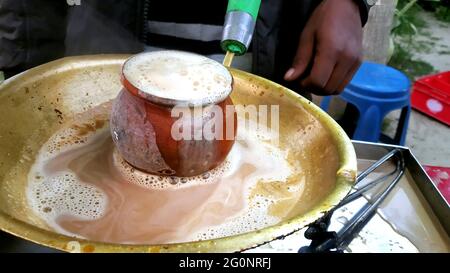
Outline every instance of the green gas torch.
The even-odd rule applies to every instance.
[[[236,55],[242,55],[246,53],[252,38],[261,2],[261,0],[229,0],[225,20],[221,42],[221,46],[224,51],[232,52]]]

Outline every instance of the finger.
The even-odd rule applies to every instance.
[[[361,58],[358,58],[353,64],[351,68],[342,81],[338,87],[336,92],[335,93],[339,95],[350,82],[355,74],[358,70],[362,62]]]
[[[336,54],[328,50],[318,50],[317,54],[314,58],[314,63],[310,75],[305,79],[301,83],[303,87],[309,88],[313,88],[317,92],[323,93],[325,87],[330,78],[334,68],[336,65]]]
[[[297,79],[301,75],[302,75],[311,61],[313,56],[314,42],[314,33],[307,28],[305,28],[301,35],[299,43],[295,57],[291,67],[285,74],[284,79],[290,81]]]
[[[339,88],[341,84],[346,78],[347,74],[351,71],[356,61],[356,57],[353,57],[352,54],[343,54],[341,58],[338,60],[337,64],[333,70],[332,74],[324,89],[327,93],[334,93],[339,91],[340,92],[343,90]]]

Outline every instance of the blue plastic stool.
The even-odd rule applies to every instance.
[[[397,70],[387,66],[380,64],[368,62],[364,62],[359,69],[352,80],[340,96],[340,98],[356,107],[360,114],[354,134],[352,139],[373,142],[387,142],[393,144],[404,145],[408,126],[411,109],[410,102],[410,81],[404,74]],[[381,135],[381,126],[384,118],[390,111],[402,109],[394,139],[388,139]],[[321,108],[327,112],[331,100],[330,96],[323,98]]]

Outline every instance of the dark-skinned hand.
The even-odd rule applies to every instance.
[[[314,11],[301,34],[297,51],[292,66],[285,74],[285,80],[290,81],[298,80],[302,88],[306,91],[319,95],[335,95],[341,93],[346,85],[349,83],[361,64],[362,56],[362,30],[360,13],[358,5],[352,0],[324,0]]]

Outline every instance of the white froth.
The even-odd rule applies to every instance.
[[[124,76],[130,83],[141,91],[156,97],[179,101],[210,103],[221,101],[225,99],[231,91],[232,86],[232,77],[229,71],[221,64],[213,60],[203,56],[191,53],[178,51],[158,51],[138,54],[127,60],[123,67],[123,72]]]
[[[210,184],[216,182],[218,178],[222,177],[229,170],[230,164],[229,160],[223,162],[220,166],[201,175],[190,177],[176,177],[170,176],[164,177],[143,172],[133,167],[121,157],[117,150],[115,148],[113,155],[114,164],[118,169],[121,174],[128,182],[142,187],[148,189],[156,190],[175,189],[179,189],[196,185]]]
[[[196,240],[208,240],[218,238],[231,236],[253,231],[277,224],[281,220],[277,217],[268,215],[269,206],[275,202],[267,197],[255,196],[249,202],[248,208],[239,214],[219,225],[209,227],[195,233],[191,239]]]
[[[29,194],[33,197],[29,199],[32,207],[43,218],[47,220],[55,218],[55,216],[66,215],[72,215],[84,220],[91,220],[99,218],[102,214],[106,205],[106,197],[102,191],[89,184],[83,183],[71,172],[60,172],[52,176],[47,176],[41,171],[36,171],[29,174],[35,176],[30,178],[31,183],[29,187]]]
[[[59,131],[50,138],[42,147],[28,175],[28,186],[26,191],[28,202],[32,210],[52,228],[61,233],[71,236],[75,235],[61,228],[56,222],[57,218],[61,216],[71,216],[81,220],[94,220],[102,217],[106,211],[107,205],[107,195],[100,189],[79,179],[76,174],[67,169],[65,170],[50,174],[45,170],[45,165],[61,153],[76,149],[94,140],[93,135],[77,136],[77,130],[73,128],[69,127]]]
[[[245,196],[250,196],[250,191],[255,187],[258,182],[282,181],[286,181],[291,174],[291,169],[286,159],[287,153],[265,142],[271,138],[269,130],[258,131],[238,130],[239,139],[245,139],[246,148],[242,146],[238,140],[230,153],[233,163],[228,170],[230,174],[235,172],[240,165],[246,163],[251,163],[259,167],[257,170],[245,178],[246,181]],[[269,206],[277,201],[267,196],[256,195],[247,201],[246,208],[238,214],[218,225],[209,227],[196,232],[190,239],[195,240],[205,240],[236,235],[261,229],[278,223],[280,218],[268,215]],[[241,149],[248,149],[254,151],[254,153],[244,153]],[[248,155],[243,158],[242,155]]]
[[[40,156],[41,160],[48,160],[54,157],[62,152],[70,150],[81,146],[86,143],[88,139],[88,135],[82,136],[77,136],[77,130],[73,128],[66,128],[58,132],[50,138],[44,146],[45,148],[41,149]]]

